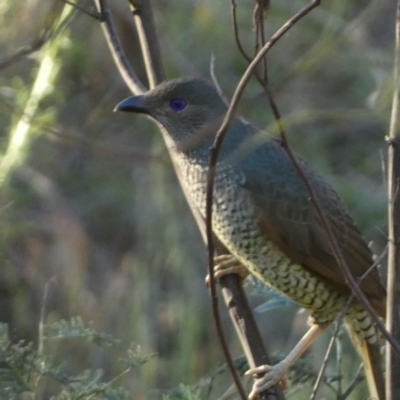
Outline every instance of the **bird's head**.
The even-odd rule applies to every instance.
[[[226,105],[220,96],[215,86],[207,81],[199,78],[180,78],[163,82],[151,90],[141,95],[130,97],[122,101],[116,106],[114,111],[123,111],[146,114],[161,124],[178,148],[185,149],[194,147],[213,139],[220,125],[226,111]]]

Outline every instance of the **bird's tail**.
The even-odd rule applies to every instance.
[[[357,318],[354,318],[354,314],[352,315],[347,314],[345,318],[346,325],[351,341],[362,359],[365,376],[369,391],[371,400],[385,400],[385,384],[383,371],[380,341],[379,338],[380,334],[372,320],[365,310],[363,310],[363,317],[360,317],[360,313],[357,314]]]

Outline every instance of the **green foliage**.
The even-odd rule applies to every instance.
[[[131,395],[127,389],[114,385],[115,381],[132,370],[147,363],[156,354],[143,355],[139,347],[132,347],[126,352],[126,357],[120,360],[126,369],[113,379],[104,382],[104,374],[102,370],[85,370],[78,374],[66,374],[67,366],[64,362],[56,362],[54,356],[46,355],[45,346],[40,351],[34,348],[33,343],[27,343],[20,341],[14,344],[10,341],[7,324],[0,324],[0,399],[17,399],[22,393],[31,394],[32,398],[39,399],[47,398],[50,389],[52,399],[57,400],[97,399],[118,400],[130,399]],[[111,336],[106,334],[97,332],[91,323],[86,327],[81,318],[77,317],[68,321],[64,320],[45,327],[46,335],[42,338],[44,342],[53,341],[61,342],[71,338],[83,340],[87,343],[93,343],[100,347],[117,347],[119,342]]]
[[[93,328],[93,324],[91,322],[87,328],[80,317],[75,317],[68,321],[66,319],[46,327],[46,334],[43,339],[44,341],[55,340],[70,338],[81,338],[100,346],[114,346],[120,343],[110,335],[98,332]]]
[[[9,339],[7,325],[2,323],[0,326],[0,387],[0,394],[2,398],[12,399],[19,394],[27,391],[32,392],[31,384],[42,371],[42,360],[38,353],[33,348],[33,344],[26,344],[22,341],[16,344],[12,344]]]
[[[176,390],[169,394],[167,394],[163,396],[163,400],[201,400],[201,397],[198,396],[198,391],[190,387],[183,384],[181,384],[178,390]]]

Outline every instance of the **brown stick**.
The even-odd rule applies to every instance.
[[[96,8],[101,17],[101,26],[109,48],[115,63],[122,77],[129,88],[134,94],[140,94],[146,91],[146,88],[137,76],[135,72],[132,68],[123,50],[113,22],[111,14],[107,0],[94,0]]]
[[[315,400],[317,393],[322,382],[323,375],[326,369],[329,357],[332,351],[334,342],[339,332],[339,329],[345,315],[354,299],[352,294],[347,301],[344,308],[340,313],[335,319],[336,327],[329,344],[321,367],[320,367],[318,375],[316,380],[314,384],[313,390],[309,400]],[[362,276],[359,280],[358,284],[360,284],[365,277],[374,269],[378,266],[387,253],[387,248],[386,248],[367,270]],[[349,386],[343,395],[340,399],[345,399],[351,392],[352,388],[356,385],[357,382],[356,377]]]
[[[252,311],[248,303],[247,298],[243,290],[241,281],[238,275],[234,274],[224,275],[220,280],[220,283],[224,299],[229,311],[229,314],[238,336],[250,368],[261,365],[271,365],[271,361],[262,339]],[[259,395],[262,400],[285,400],[282,388],[276,384],[274,387],[267,391]],[[218,254],[226,254],[229,252],[218,242],[216,242],[216,249]],[[210,274],[210,281],[212,279]]]
[[[154,88],[158,84],[165,80],[165,74],[162,62],[158,39],[156,32],[151,4],[150,0],[129,0],[129,3],[132,5],[134,18],[140,42],[144,61],[150,88]]]
[[[400,198],[399,194],[400,170],[400,147],[399,124],[400,69],[400,0],[397,1],[394,71],[394,86],[389,134],[388,163],[388,233],[389,237],[388,246],[388,265],[387,288],[388,292],[387,301],[387,328],[394,338],[400,341],[400,317],[399,313],[400,291],[400,250],[399,246],[400,234]],[[400,356],[396,354],[392,346],[387,345],[386,350],[386,400],[395,400],[400,398]]]

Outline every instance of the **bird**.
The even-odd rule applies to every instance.
[[[251,375],[265,373],[263,377],[256,379],[248,399],[254,399],[262,391],[281,381],[290,366],[331,323],[345,307],[351,294],[331,247],[320,218],[310,197],[310,193],[279,138],[267,134],[240,116],[235,116],[230,123],[220,149],[215,171],[213,198],[212,227],[214,233],[230,253],[220,259],[219,271],[250,273],[267,285],[287,296],[310,312],[309,322],[310,328],[293,350],[279,364],[258,366],[246,372]],[[200,215],[205,219],[207,177],[210,150],[227,111],[227,102],[213,83],[199,77],[182,77],[163,82],[143,94],[129,97],[119,103],[113,110],[144,114],[156,122],[162,131],[168,145],[175,154],[183,186]],[[296,159],[313,190],[333,233],[347,266],[355,279],[360,279],[373,264],[373,255],[344,203],[331,185],[299,156],[295,154]],[[351,340],[362,359],[367,383],[371,399],[384,400],[384,385],[380,349],[380,333],[373,319],[360,302],[354,299],[348,307],[343,319]],[[359,283],[361,290],[380,317],[385,319],[385,305],[386,293],[375,267]]]

